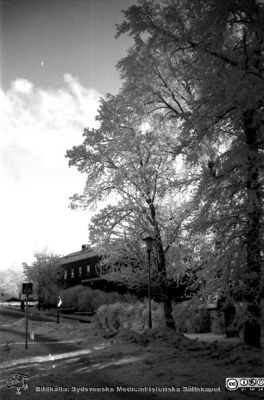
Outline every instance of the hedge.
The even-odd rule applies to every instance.
[[[97,310],[101,305],[105,304],[109,304],[119,302],[124,302],[129,304],[134,303],[138,300],[137,297],[129,294],[122,295],[116,292],[105,292],[101,290],[97,289],[93,289],[80,285],[79,285],[63,290],[62,289],[60,296],[63,302],[62,307],[67,308],[73,308],[77,311],[84,312],[93,312]]]

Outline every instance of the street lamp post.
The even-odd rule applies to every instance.
[[[59,323],[60,311],[59,306],[60,308],[59,303],[59,299],[60,291],[59,293],[60,287],[60,273],[58,270],[57,275],[57,323]]]
[[[149,328],[152,328],[152,322],[151,303],[151,258],[152,242],[155,240],[151,237],[149,236],[143,239],[143,240],[146,244],[146,250],[148,254],[148,291],[149,309],[149,315],[148,322]]]

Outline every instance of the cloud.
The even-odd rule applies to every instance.
[[[87,228],[89,216],[87,212],[81,212],[73,213],[68,207],[69,202],[68,197],[75,192],[81,192],[85,182],[85,177],[80,175],[75,169],[69,169],[65,157],[66,150],[82,142],[82,135],[84,127],[96,127],[95,119],[100,95],[96,90],[83,87],[79,81],[69,74],[64,74],[64,86],[59,89],[46,89],[34,86],[32,82],[20,78],[12,82],[8,90],[4,91],[0,88],[0,119],[1,123],[0,176],[2,187],[2,192],[0,208],[1,218],[0,230],[3,252],[1,256],[2,266],[26,260],[33,255],[34,251],[47,247],[56,252],[63,252],[74,251],[80,247],[82,241],[87,242],[88,232]]]
[[[78,102],[79,109],[81,110],[83,116],[85,116],[87,125],[89,125],[93,123],[93,117],[91,120],[88,109],[89,110],[93,110],[94,108],[94,98],[99,96],[98,95],[97,91],[90,89],[89,90],[85,88],[80,84],[78,80],[74,78],[69,74],[64,74],[64,81],[68,84],[70,89]]]
[[[28,149],[23,148],[15,143],[13,143],[2,147],[4,148],[1,149],[2,171],[7,175],[5,176],[17,182],[21,179],[21,174],[22,170],[29,169],[33,163],[37,161],[36,159],[34,160],[33,156]]]
[[[16,79],[12,84],[14,91],[26,94],[30,94],[32,92],[33,88],[33,84],[27,80],[25,79]]]

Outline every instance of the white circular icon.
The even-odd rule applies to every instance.
[[[240,380],[240,384],[243,386],[246,386],[248,384],[248,380],[244,378]]]
[[[260,378],[259,380],[258,378],[257,384],[260,386],[264,386],[264,378]]]
[[[226,382],[226,388],[230,390],[236,390],[238,386],[238,384],[237,380],[233,378],[229,378]]]

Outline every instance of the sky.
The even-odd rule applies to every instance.
[[[82,142],[83,127],[96,127],[95,118],[100,97],[104,97],[106,93],[117,93],[121,83],[115,65],[125,54],[132,42],[125,36],[114,40],[115,24],[121,22],[123,18],[121,11],[136,3],[136,0],[0,0],[0,154],[0,173],[1,185],[0,208],[0,230],[1,250],[0,269],[17,268],[24,262],[31,263],[35,253],[45,249],[61,255],[80,250],[82,244],[88,243],[88,226],[92,213],[80,210],[74,211],[69,208],[69,198],[74,192],[82,193],[86,178],[75,169],[68,167],[68,162],[65,156],[66,150]]]

